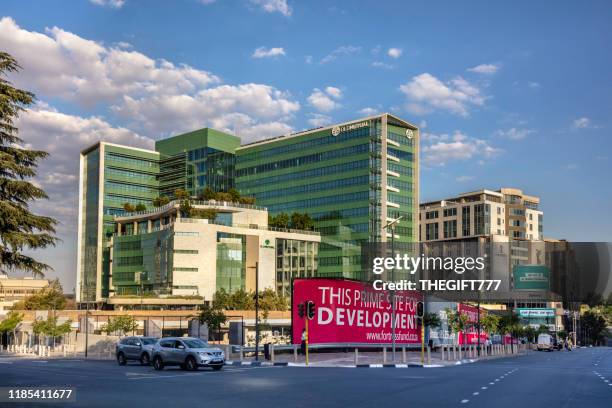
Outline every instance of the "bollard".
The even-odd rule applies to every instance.
[[[386,347],[383,347],[383,364],[386,364],[387,362],[387,352]]]
[[[239,354],[239,358],[242,363],[244,355],[243,350],[243,346],[240,346]]]
[[[445,347],[446,346],[442,344],[440,348],[441,354],[441,361],[444,361],[445,359],[444,351]]]
[[[427,350],[427,364],[431,364],[431,357],[430,352],[431,354],[431,349],[428,345]]]
[[[463,354],[462,345],[458,345],[458,350],[459,360],[462,360],[463,356]]]
[[[274,345],[270,344],[269,348],[270,356],[270,360],[273,364],[275,361]]]
[[[297,362],[298,361],[297,346],[298,345],[293,345],[293,350],[294,362]]]
[[[407,363],[406,348],[404,347],[402,347],[402,361],[404,364]]]
[[[452,359],[455,360],[457,359],[456,349],[456,345],[452,344],[454,345],[451,345],[453,357]]]
[[[356,367],[358,364],[358,348],[355,348],[354,351],[354,363]]]

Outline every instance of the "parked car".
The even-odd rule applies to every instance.
[[[129,336],[121,339],[116,346],[116,358],[119,365],[126,365],[129,360],[134,360],[139,361],[143,365],[149,365],[151,361],[153,347],[159,338],[149,337]]]
[[[152,362],[153,366],[157,370],[162,370],[165,366],[172,365],[177,365],[186,370],[196,370],[200,367],[211,367],[214,371],[221,370],[225,362],[225,356],[222,350],[216,347],[211,347],[205,342],[198,338],[180,337],[169,337],[158,340],[153,348]]]

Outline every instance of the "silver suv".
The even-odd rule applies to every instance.
[[[137,360],[143,365],[149,365],[151,361],[153,347],[159,338],[152,337],[145,337],[132,336],[123,338],[116,344],[116,357],[119,365],[126,365],[128,360]]]
[[[157,370],[161,370],[167,365],[177,365],[184,369],[192,371],[196,370],[200,367],[210,367],[214,370],[221,370],[225,362],[225,356],[222,350],[216,347],[211,347],[205,342],[198,338],[182,337],[169,337],[158,340],[153,349],[152,361],[153,367]]]

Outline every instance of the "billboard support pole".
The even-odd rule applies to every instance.
[[[306,366],[310,365],[309,364],[309,355],[308,351],[309,341],[308,318],[308,316],[305,316],[305,331],[306,335],[305,342],[305,358]]]

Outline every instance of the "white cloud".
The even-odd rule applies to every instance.
[[[329,86],[325,88],[325,92],[332,97],[336,99],[338,99],[342,98],[342,92],[339,88],[331,86]]]
[[[389,48],[387,52],[387,55],[392,58],[396,59],[400,57],[402,55],[403,51],[401,48]]]
[[[482,106],[487,98],[481,93],[479,88],[461,77],[457,77],[445,83],[429,73],[424,73],[414,77],[408,82],[400,86],[400,90],[406,95],[409,101],[407,107],[410,112],[417,114],[425,114],[437,109],[449,111],[454,114],[466,117],[469,115],[469,109],[474,106]]]
[[[390,69],[394,69],[395,67],[394,65],[385,63],[386,62],[378,61],[373,61],[371,65],[376,68]]]
[[[474,179],[474,176],[463,175],[461,176],[456,177],[456,181],[459,182],[465,182],[470,181]]]
[[[334,61],[339,57],[353,55],[357,54],[361,52],[362,47],[349,45],[347,46],[341,46],[335,49],[329,54],[320,60],[320,64],[325,64]]]
[[[422,149],[423,153],[423,160],[424,164],[434,166],[443,166],[453,161],[481,160],[497,156],[503,151],[491,145],[485,140],[470,137],[464,134],[459,131],[455,131],[452,135],[444,134],[438,135],[424,132],[421,137],[424,144]]]
[[[112,113],[133,129],[156,137],[182,131],[192,130],[198,127],[223,124],[222,130],[232,130],[227,118],[240,117],[244,123],[271,127],[278,122],[287,122],[300,108],[300,104],[292,99],[291,95],[268,85],[252,83],[233,85],[220,84],[221,80],[214,74],[185,65],[177,65],[165,60],[154,60],[139,52],[106,46],[54,27],[43,34],[22,29],[10,18],[2,18],[0,22],[0,42],[5,50],[15,56],[24,69],[11,78],[16,85],[31,89],[47,98],[54,97],[88,106],[99,104],[110,104]],[[285,123],[283,129],[291,127]]]
[[[269,49],[265,47],[259,47],[253,52],[252,57],[255,58],[267,58],[280,56],[284,56],[285,54],[284,48],[280,47],[269,48]]]
[[[126,120],[131,120],[149,131],[172,132],[186,131],[205,126],[215,127],[223,130],[232,131],[232,125],[228,119],[236,117],[242,120],[235,126],[269,122],[284,121],[300,109],[300,103],[290,100],[290,95],[267,85],[251,83],[239,85],[222,85],[209,89],[205,89],[193,95],[162,95],[137,99],[126,95],[120,104],[113,106],[113,111]]]
[[[474,67],[468,69],[469,72],[472,72],[482,74],[490,75],[494,74],[501,68],[501,64],[481,64]]]
[[[495,132],[497,136],[513,140],[519,140],[523,139],[529,135],[535,133],[535,130],[529,129],[522,129],[513,127],[507,130],[499,130]]]
[[[126,94],[136,95],[167,94],[193,91],[220,82],[219,78],[209,72],[196,69],[186,65],[177,66],[165,60],[154,60],[139,52],[104,46],[94,41],[88,40],[56,27],[47,30],[47,34],[27,31],[19,27],[12,18],[7,17],[0,19],[0,41],[3,45],[3,49],[15,57],[24,69],[11,79],[17,84],[23,86],[49,97],[57,97],[87,105],[103,102],[111,102]]]
[[[582,118],[575,119],[573,122],[572,127],[575,129],[585,129],[590,128],[593,126],[590,119],[586,117],[580,117]]]
[[[313,89],[312,93],[308,97],[307,99],[310,105],[316,109],[322,112],[328,112],[335,109],[339,108],[341,105],[336,101],[342,98],[342,92],[339,88],[328,86],[323,91],[317,88]]]
[[[121,8],[125,4],[125,0],[90,0],[90,2],[96,5],[108,7],[113,8]]]
[[[41,102],[31,110],[22,112],[17,122],[25,146],[49,152],[49,157],[41,161],[35,183],[41,186],[49,195],[50,199],[37,202],[34,207],[40,212],[58,219],[61,223],[58,231],[63,234],[76,231],[79,156],[80,151],[100,141],[104,141],[151,149],[154,143],[152,139],[137,134],[125,128],[115,127],[98,116],[82,117],[58,112]]]
[[[308,64],[312,64],[313,60],[313,57],[310,55],[306,55],[305,58],[305,62]]]
[[[359,111],[360,115],[367,116],[372,116],[378,113],[378,110],[374,108],[370,107],[367,107],[360,110]]]
[[[537,82],[533,81],[529,81],[527,84],[528,87],[532,89],[539,89],[541,85]]]
[[[320,127],[331,124],[332,120],[333,119],[329,116],[323,114],[313,113],[308,121],[309,124],[314,127]]]
[[[277,12],[281,14],[286,17],[290,17],[292,13],[292,9],[288,4],[287,0],[250,0],[251,3],[258,6],[266,12],[271,13]]]

